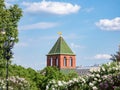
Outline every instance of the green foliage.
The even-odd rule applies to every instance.
[[[42,83],[39,84],[41,89],[44,90],[45,90],[46,86],[50,80],[54,79],[57,80],[61,79],[62,80],[64,76],[59,70],[57,67],[49,67],[51,66],[45,68],[40,72],[43,76]]]
[[[74,72],[70,72],[66,74],[65,74],[58,69],[57,67],[52,67],[50,66],[45,68],[39,73],[43,75],[42,80],[41,81],[43,82],[39,83],[41,90],[45,90],[46,86],[50,81],[54,79],[54,80],[58,81],[62,80],[67,81],[71,79],[71,78],[78,77],[75,75],[78,75]]]
[[[18,76],[18,77],[25,78],[29,83],[30,84],[30,89],[29,90],[38,90],[37,85],[36,85],[36,81],[38,79],[41,77],[40,74],[34,70],[30,68],[27,68],[27,69],[19,65],[19,66],[18,65],[11,65],[11,64],[9,65],[9,77],[11,77],[11,76]],[[5,68],[0,68],[2,70],[1,73],[0,73],[1,75],[0,75],[0,78],[5,78],[5,75],[6,75],[6,69]],[[38,76],[36,77],[36,76]],[[40,77],[38,78],[38,77]],[[4,74],[3,74],[4,73]],[[36,78],[36,79],[35,78]],[[16,86],[17,86],[17,85]],[[16,87],[17,88],[17,87]],[[16,89],[17,90],[17,89]]]
[[[8,8],[6,8],[4,0],[0,0],[0,78],[5,78],[6,73],[5,69],[6,71],[5,66],[6,68],[6,56],[10,56],[8,57],[12,58],[12,54],[10,52],[10,48],[11,50],[10,45],[11,41],[10,39],[14,38],[14,40],[11,40],[16,43],[18,42],[18,31],[17,26],[18,28],[18,23],[22,15],[22,10],[17,6],[19,5],[13,5]],[[5,48],[5,45],[4,45],[7,40],[7,45]],[[10,64],[11,63],[10,59],[8,63]],[[12,74],[14,74],[13,71]],[[4,31],[5,33],[2,32]],[[9,49],[9,53],[8,51]],[[10,67],[11,69],[11,66]]]
[[[19,65],[20,66],[16,65],[10,65],[9,68],[9,75],[12,76],[18,76],[26,79],[30,84],[30,90],[38,90],[37,87],[37,85],[35,84],[37,84],[35,80],[39,79],[35,76],[37,76],[41,77],[39,76],[40,74],[31,68],[27,68],[27,69]]]
[[[115,52],[117,53],[112,55],[111,54],[112,58],[110,58],[110,60],[120,62],[120,48],[119,46],[119,51]]]
[[[65,80],[65,78],[63,78],[67,76],[66,75],[60,71],[57,67],[49,67],[51,66],[47,67],[43,70],[45,72],[44,76],[45,74],[45,78],[46,77],[51,80],[51,79],[60,80]]]
[[[4,1],[5,0],[0,0],[0,63],[6,60],[3,59],[5,59],[4,57],[4,53],[6,50],[6,48],[10,48],[9,46],[11,42],[10,38],[14,38],[13,42],[18,42],[18,31],[17,26],[18,28],[18,23],[22,15],[22,10],[17,6],[19,5],[15,5],[8,7],[10,8],[6,8]],[[6,40],[8,42],[8,46],[6,47],[4,47],[4,44]],[[2,32],[4,29],[5,33],[3,36]],[[8,52],[7,54],[9,54]]]

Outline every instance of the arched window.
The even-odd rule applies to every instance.
[[[56,66],[58,66],[58,58],[56,56]]]
[[[71,56],[70,58],[70,65],[71,67],[73,65],[73,61]]]
[[[68,58],[64,57],[64,64],[62,65],[67,66],[67,59]]]
[[[51,56],[50,61],[50,66],[54,65],[53,64],[53,60]]]

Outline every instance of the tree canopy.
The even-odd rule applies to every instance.
[[[113,57],[109,60],[120,62],[120,47],[119,45],[119,50],[115,53],[117,54],[110,55]]]
[[[22,11],[21,8],[17,7],[19,6],[17,5],[16,4],[9,7],[6,7],[4,0],[0,0],[0,58],[0,62],[3,62],[1,60],[4,59],[4,55],[3,55],[5,51],[4,44],[6,40],[8,43],[12,43],[8,40],[11,38],[14,38],[13,42],[16,42],[14,43],[18,42],[18,30],[17,26],[18,28],[18,23],[22,15]],[[5,33],[4,32],[4,36],[3,34],[2,31],[3,33],[3,29]]]

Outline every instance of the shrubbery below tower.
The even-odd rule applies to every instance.
[[[76,56],[72,51],[65,41],[61,35],[60,36],[56,42],[55,44],[47,55],[47,66],[56,66],[60,69],[75,69],[76,67]]]

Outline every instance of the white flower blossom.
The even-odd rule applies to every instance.
[[[17,86],[18,88],[23,90],[24,89],[27,87],[29,87],[29,85],[28,80],[27,82],[24,78],[20,78],[19,76],[12,76],[8,78],[8,80],[10,83],[9,89],[11,90],[15,89],[13,88]],[[6,80],[2,79],[2,81],[0,78],[0,87],[6,89],[5,84],[6,86]]]
[[[96,81],[91,82],[94,84],[96,84]]]
[[[112,69],[113,68],[108,68],[108,72],[110,72]]]
[[[97,71],[100,72],[100,68],[99,67]]]
[[[64,81],[61,82],[65,85],[68,84]]]
[[[56,83],[54,79],[53,78],[52,83]]]
[[[78,82],[78,79],[77,78],[73,78],[73,81]]]
[[[85,83],[86,82],[84,78],[82,78],[82,81]]]
[[[116,70],[116,67],[112,67],[113,70]]]
[[[89,85],[89,86],[93,87],[94,85],[94,84],[90,82]]]
[[[55,90],[55,88],[52,88],[52,90]]]
[[[94,78],[95,81],[97,81],[97,78]]]
[[[69,83],[72,83],[72,80],[69,80]]]
[[[91,74],[88,76],[93,77],[94,77],[94,74]]]
[[[49,88],[48,84],[46,87],[46,90],[50,89]]]
[[[55,83],[54,87],[58,87],[57,83],[56,85]]]
[[[61,81],[58,81],[58,86],[62,86],[63,85]]]
[[[101,76],[98,74],[95,75],[99,78]]]
[[[105,71],[105,68],[104,67],[100,68],[104,71]]]
[[[117,72],[119,69],[117,66],[116,68]]]
[[[100,82],[101,82],[101,79],[97,80]]]
[[[110,66],[111,64],[111,62],[109,62],[105,65]]]
[[[93,90],[97,90],[99,89],[95,86],[94,85]]]
[[[104,74],[103,79],[107,79],[107,75],[105,75]]]

